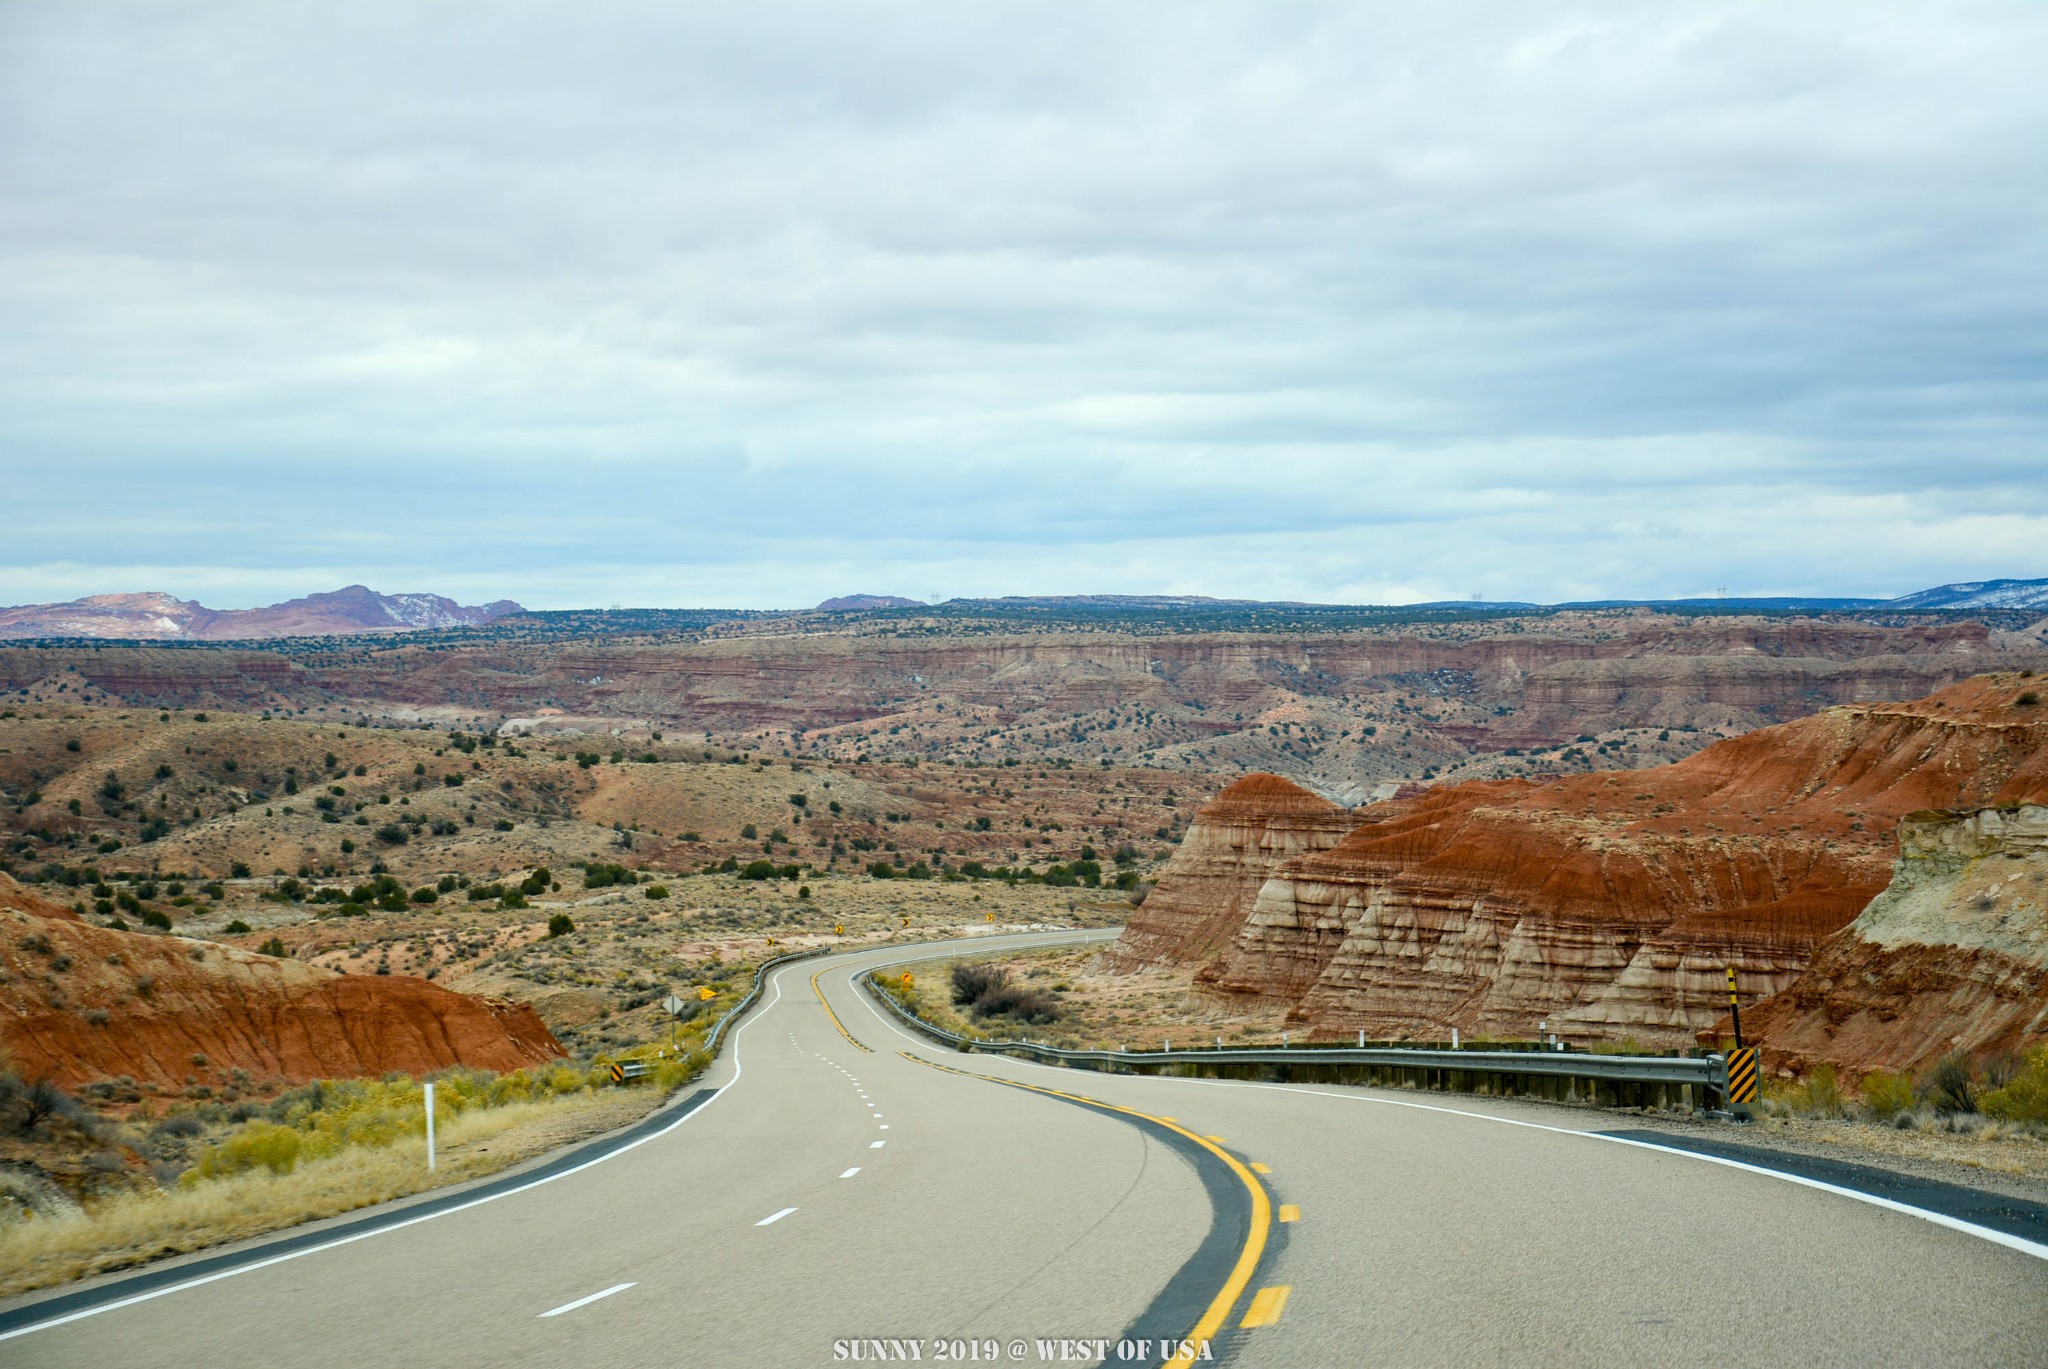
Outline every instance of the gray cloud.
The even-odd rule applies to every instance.
[[[921,594],[1152,590],[1328,599],[1760,592],[1896,593],[1940,580],[2045,573],[2044,340],[2048,11],[2006,6],[974,6],[192,6],[0,8],[0,435],[11,534],[0,546],[0,601],[153,586],[232,605],[356,581],[557,605],[615,602],[789,605],[856,588]]]

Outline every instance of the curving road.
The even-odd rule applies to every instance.
[[[1930,1220],[1775,1176],[1621,1139],[1612,1114],[1380,1090],[1103,1076],[949,1051],[916,1038],[851,983],[869,967],[958,952],[941,945],[862,952],[783,967],[700,1090],[606,1157],[393,1208],[232,1251],[0,1306],[0,1363],[7,1365],[822,1365],[958,1351],[981,1363],[1158,1362],[1161,1341],[1213,1330],[1209,1354],[1235,1364],[2048,1363],[2048,1243]],[[1080,939],[1058,933],[975,939],[977,951]],[[1118,1340],[1153,1342],[1145,1361],[1119,1358]]]

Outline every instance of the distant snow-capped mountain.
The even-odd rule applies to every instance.
[[[435,594],[383,595],[357,584],[338,591],[315,594],[260,608],[244,610],[216,610],[163,593],[97,595],[64,603],[0,608],[0,639],[71,638],[142,640],[228,640],[411,631],[479,626],[523,609],[508,599],[481,606],[465,606]]]
[[[2048,610],[2048,579],[1999,579],[1990,581],[1947,584],[1899,597],[1889,602],[1886,607],[1904,609],[1969,609],[1973,608],[2036,609]]]

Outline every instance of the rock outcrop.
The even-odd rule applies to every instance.
[[[1158,923],[1142,930],[1144,958],[1206,962],[1197,981],[1225,1000],[1293,1003],[1291,1015],[1325,1038],[1363,1029],[1373,1036],[1532,1033],[1541,1020],[1568,1038],[1686,1043],[1725,1010],[1724,966],[1735,965],[1748,995],[1770,994],[1791,984],[1821,944],[1850,922],[1888,881],[1892,827],[1914,810],[2007,804],[2048,796],[2048,722],[2015,675],[1978,677],[1913,703],[1848,706],[1723,742],[1658,770],[1460,784],[1358,810],[1353,831],[1334,847],[1279,862],[1255,893],[1217,876],[1174,920],[1192,934],[1172,945]],[[1212,952],[1224,916],[1250,905],[1223,955]]]
[[[1899,826],[1900,856],[1891,882],[1849,926],[1825,943],[1789,987],[1743,1016],[1746,1032],[1778,1058],[1824,1060],[1858,1070],[1874,1067],[1917,1068],[1949,1052],[2017,1052],[2048,1039],[2048,807],[2029,804],[2000,809],[1910,814]]]
[[[1131,917],[1110,956],[1118,968],[1131,969],[1162,961],[1202,959],[1224,948],[1243,923],[1250,900],[1273,869],[1288,859],[1333,847],[1356,825],[1348,810],[1278,776],[1260,773],[1231,784],[1200,810],[1142,907]]]
[[[395,1070],[416,1074],[457,1065],[509,1071],[561,1056],[561,1048],[530,1007],[451,992],[426,981],[398,976],[351,976],[210,942],[97,928],[0,877],[0,1045],[10,1066],[27,1077],[48,1075],[67,1087],[126,1075],[145,1085],[181,1087],[188,1077],[219,1086],[239,1069],[259,1080],[280,1077],[290,1082],[378,1075]]]

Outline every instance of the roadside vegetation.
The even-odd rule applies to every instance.
[[[2048,1046],[2041,1046],[2021,1058],[2004,1053],[1975,1058],[1960,1053],[1942,1057],[1917,1075],[1873,1069],[1857,1080],[1853,1092],[1846,1089],[1834,1065],[1820,1064],[1798,1079],[1773,1081],[1765,1088],[1764,1111],[1771,1116],[1858,1120],[1905,1130],[1940,1130],[1960,1134],[2032,1134],[2048,1140]]]
[[[337,1215],[427,1189],[488,1175],[536,1155],[631,1123],[702,1072],[711,1059],[701,1046],[706,1023],[693,1023],[672,1052],[665,1046],[633,1053],[654,1067],[646,1083],[623,1089],[611,1086],[608,1058],[581,1064],[566,1061],[504,1074],[458,1068],[434,1074],[437,1168],[426,1169],[423,1081],[399,1075],[379,1080],[318,1081],[284,1091],[265,1103],[180,1106],[155,1119],[142,1111],[125,1122],[108,1121],[46,1080],[30,1082],[0,1072],[0,1123],[11,1141],[89,1152],[87,1163],[104,1181],[81,1195],[22,1172],[0,1176],[0,1297]]]

